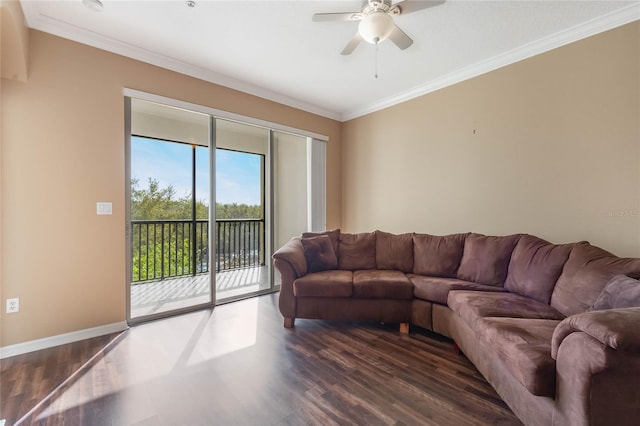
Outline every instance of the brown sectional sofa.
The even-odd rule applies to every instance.
[[[378,231],[370,233],[346,234],[334,230],[321,233],[309,233],[288,242],[273,255],[275,265],[281,275],[279,306],[287,327],[293,327],[295,318],[378,321],[401,324],[401,331],[407,332],[410,323],[452,338],[520,419],[527,425],[640,425],[640,280],[640,259],[618,257],[586,242],[556,245],[531,235],[489,236],[473,233],[438,236],[419,234],[396,235]]]

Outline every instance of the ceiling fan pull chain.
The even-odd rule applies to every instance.
[[[375,77],[377,80],[378,76],[378,42],[376,39],[375,48],[375,66],[374,64]]]

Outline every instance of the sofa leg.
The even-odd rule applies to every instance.
[[[295,318],[291,318],[285,317],[284,320],[284,327],[287,328],[293,328],[294,326]]]
[[[453,346],[453,352],[457,355],[461,355],[461,351],[458,345],[454,341]]]
[[[400,323],[400,325],[399,329],[400,333],[404,334],[408,334],[409,332],[409,323]]]

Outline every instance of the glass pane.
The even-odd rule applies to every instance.
[[[130,315],[132,319],[160,314],[211,302],[208,254],[209,165],[207,148],[141,137],[131,137],[131,267],[132,271]],[[193,183],[194,172],[196,179],[195,201]],[[194,154],[196,167],[194,171]]]
[[[264,168],[269,132],[261,128],[223,120],[216,120],[217,135],[216,164],[216,297],[218,302],[245,297],[270,288],[269,265],[270,253],[266,253],[266,242]]]

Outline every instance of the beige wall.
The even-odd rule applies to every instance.
[[[640,24],[636,22],[558,49],[404,103],[343,124],[342,175],[342,228],[349,231],[385,230],[393,232],[417,231],[438,234],[472,231],[490,234],[531,233],[558,243],[584,239],[620,255],[640,256]]]
[[[1,283],[4,297],[20,297],[20,313],[1,316],[3,346],[125,320],[125,195],[124,114],[123,87],[135,89],[323,134],[329,136],[327,166],[328,170],[327,215],[329,227],[340,226],[340,153],[341,123],[331,120],[76,43],[35,31],[30,31],[29,79],[26,83],[2,79],[2,260]],[[96,216],[96,201],[113,201],[113,216]]]
[[[24,24],[24,17],[18,1],[0,0],[0,76],[0,100],[4,95],[2,88],[5,78],[17,81],[25,81],[27,76],[28,56],[29,32]],[[4,312],[5,292],[2,285],[2,274],[4,261],[2,247],[0,243],[0,312]],[[3,167],[3,155],[2,132],[0,132],[0,188],[2,188],[4,176]],[[3,201],[2,192],[0,190],[0,242],[2,240],[4,226],[2,221]],[[4,117],[0,114],[0,129],[3,128]],[[3,328],[0,324],[0,334]],[[0,112],[2,108],[0,103]]]

